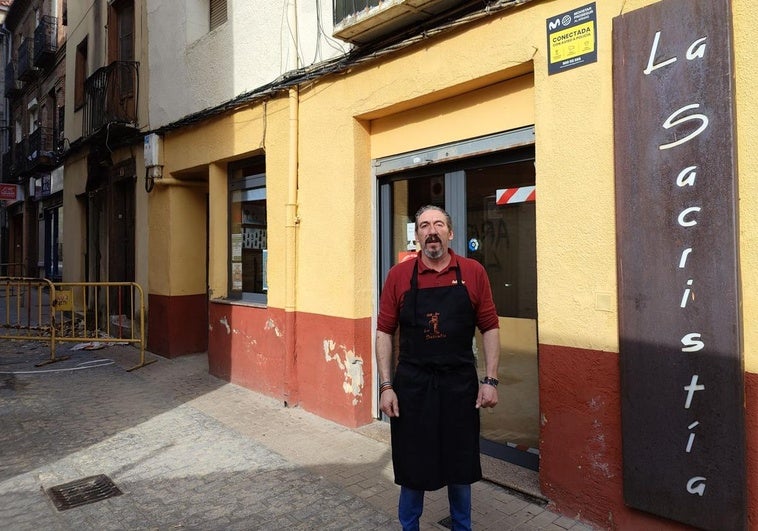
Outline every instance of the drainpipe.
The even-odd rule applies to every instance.
[[[287,202],[285,208],[285,356],[283,385],[285,406],[296,406],[299,402],[299,387],[297,375],[297,355],[296,348],[297,326],[296,320],[297,264],[297,228],[299,221],[297,210],[298,194],[299,91],[298,86],[289,89],[289,142]],[[289,0],[288,9],[292,40],[288,58],[288,67],[297,69],[299,65],[298,53],[297,8],[296,0]]]

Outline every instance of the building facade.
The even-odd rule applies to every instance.
[[[187,3],[170,0],[149,1],[150,68],[149,85],[151,126],[158,154],[153,170],[159,178],[149,177],[150,257],[149,280],[149,350],[170,356],[208,350],[209,298],[216,299],[209,275],[211,261],[217,263],[208,226],[217,222],[209,212],[218,196],[210,191],[210,173],[221,169],[208,163],[220,156],[230,162],[252,156],[246,131],[224,130],[228,125],[225,118],[219,124],[219,137],[207,136],[218,117],[274,91],[291,76],[302,77],[304,72],[347,52],[352,45],[333,37],[330,2],[262,1],[218,1]],[[169,145],[169,140],[186,134],[192,135],[181,146],[193,153],[205,152],[196,165],[181,163],[182,169],[176,172],[173,162],[185,155]],[[257,266],[260,272],[262,257],[258,256]]]
[[[68,3],[67,17],[70,30],[66,44],[66,78],[65,93],[67,113],[65,118],[66,156],[64,179],[64,209],[66,213],[64,280],[96,282],[136,282],[147,286],[147,201],[139,177],[143,171],[143,131],[149,128],[147,105],[147,57],[146,2],[138,0],[100,0],[90,3]]]
[[[184,116],[183,103],[165,107],[154,133],[160,137],[161,169],[148,200],[151,343],[170,356],[200,345],[205,326],[210,373],[351,427],[372,422],[378,416],[373,341],[377,301],[387,269],[415,248],[410,224],[416,209],[427,202],[445,207],[455,219],[453,249],[482,261],[490,276],[501,321],[501,403],[493,414],[483,414],[483,452],[537,471],[542,493],[556,510],[605,528],[745,528],[756,521],[756,388],[758,332],[750,324],[756,311],[755,185],[753,139],[751,90],[755,59],[748,42],[758,25],[751,3],[666,0],[589,2],[493,1],[484,9],[475,2],[426,2],[422,9],[407,2],[334,3],[332,37],[349,43],[348,51],[257,86],[235,76],[233,60],[215,82],[240,93],[203,113]],[[694,206],[678,204],[674,190],[697,191],[699,162],[677,161],[673,191],[627,190],[629,183],[648,182],[628,171],[691,142],[711,150],[717,137],[735,164],[716,170],[724,178]],[[670,211],[678,232],[695,225],[713,197],[734,198],[719,206],[718,238],[685,230],[667,241],[648,221]],[[698,306],[705,287],[728,293],[730,345],[711,353],[707,347],[722,324],[712,305]],[[230,3],[225,31],[239,35],[250,21],[238,18],[237,3]],[[715,261],[701,266],[696,248],[724,244]],[[674,344],[635,338],[652,332],[679,335]],[[652,110],[666,110],[650,132],[641,120]],[[665,167],[645,169],[660,181],[676,168],[670,159]],[[665,308],[670,286],[676,286],[676,311]],[[725,88],[717,99],[707,90],[716,79]],[[639,383],[651,382],[651,399],[642,400]],[[666,252],[677,257],[674,267],[657,262]],[[728,431],[714,420],[721,414],[734,421]],[[661,277],[690,267],[693,277]],[[692,78],[685,91],[677,82],[685,73]],[[727,479],[718,468],[737,472]],[[224,60],[238,56],[225,48]]]
[[[66,24],[64,2],[60,0],[33,2],[21,0],[11,4],[4,22],[5,36],[9,45],[5,74],[5,93],[8,103],[7,131],[8,145],[3,155],[3,182],[16,186],[15,197],[7,200],[4,260],[8,274],[15,275],[45,276],[52,279],[60,279],[62,274],[63,248],[62,188],[64,139],[63,133]]]
[[[489,468],[508,461],[532,471],[552,509],[607,529],[748,529],[758,523],[758,331],[752,323],[758,310],[758,224],[753,86],[756,68],[750,37],[758,30],[758,16],[748,0],[500,0],[486,3],[462,0],[262,1],[99,0],[84,2],[15,0],[5,22],[8,51],[4,93],[9,104],[2,179],[18,194],[6,202],[5,264],[19,264],[18,273],[75,281],[136,281],[147,289],[148,350],[169,357],[207,350],[211,374],[353,428],[379,420],[373,334],[379,295],[388,269],[415,252],[414,212],[425,203],[443,206],[454,218],[453,250],[483,263],[491,282],[501,326],[500,405],[482,416],[482,448]]]

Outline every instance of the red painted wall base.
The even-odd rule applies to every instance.
[[[350,427],[355,427],[372,422],[372,335],[370,319],[348,319],[298,312],[289,316],[282,309],[254,307],[211,302],[208,355],[210,373],[220,378],[278,399],[288,406],[299,406],[320,416]],[[295,329],[294,352],[287,352],[286,334],[293,325]]]
[[[620,379],[618,353],[541,344],[539,348],[541,429],[540,439],[540,483],[543,494],[550,499],[553,510],[607,529],[648,529],[665,530],[692,529],[687,526],[627,507],[623,500]],[[758,508],[758,419],[758,375],[745,374],[747,421],[748,515],[752,530]]]
[[[152,294],[148,294],[149,311],[148,316],[148,329],[147,350],[160,355],[171,358],[187,354],[207,351],[208,341],[207,296],[203,294],[184,296],[164,296]]]

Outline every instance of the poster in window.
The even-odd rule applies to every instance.
[[[262,260],[262,288],[265,292],[268,290],[267,279],[267,267],[268,253],[267,249],[263,249],[262,254],[263,255]]]
[[[242,250],[243,236],[241,233],[231,234],[231,262],[241,262],[242,258]]]
[[[236,291],[242,290],[242,262],[233,262],[232,265],[232,289]]]

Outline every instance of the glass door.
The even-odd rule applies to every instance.
[[[415,251],[413,227],[415,212],[423,205],[431,204],[443,207],[453,218],[454,238],[450,246],[457,254],[470,257],[482,263],[489,277],[500,322],[499,405],[493,409],[485,409],[481,415],[481,449],[485,454],[537,470],[539,465],[539,412],[535,200],[535,171],[534,162],[533,127],[448,146],[441,146],[377,161],[379,184],[379,288],[391,267]],[[481,336],[477,331],[474,347],[480,376],[485,375]],[[443,153],[456,153],[456,160],[444,160]],[[471,156],[460,157],[465,149],[471,150]],[[438,164],[429,164],[429,160],[439,160]]]
[[[533,160],[470,169],[466,171],[466,255],[480,262],[488,273],[500,322],[501,350],[498,377],[500,402],[496,408],[483,410],[481,432],[483,452],[536,470],[538,466],[539,417],[537,331],[536,230],[535,223],[535,176]],[[485,376],[483,354],[477,357],[480,375]],[[476,352],[482,353],[481,335],[476,333]]]

